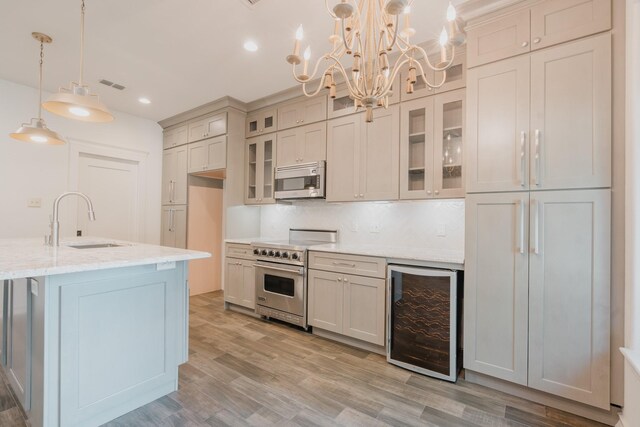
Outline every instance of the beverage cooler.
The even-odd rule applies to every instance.
[[[387,332],[387,359],[389,363],[429,376],[454,382],[461,367],[462,357],[461,351],[463,272],[396,265],[390,265],[388,269]]]

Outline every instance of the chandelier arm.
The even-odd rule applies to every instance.
[[[441,67],[437,67],[432,65],[425,50],[419,46],[416,45],[411,48],[416,50],[423,55],[423,58],[428,66],[428,67],[437,72],[441,71],[445,71],[450,68],[453,63],[455,59],[455,46],[452,46],[451,58],[445,65]]]
[[[331,8],[329,8],[329,0],[325,0],[325,5],[327,9],[328,12],[332,18],[337,19],[338,19]]]
[[[443,86],[445,82],[447,77],[447,73],[446,70],[442,71],[443,76],[442,77],[440,84],[430,83],[428,80],[421,63],[420,61],[415,61],[417,65],[424,82],[429,88],[433,89],[437,89]]]
[[[399,19],[398,15],[396,15],[394,29],[393,38],[391,42],[391,46],[393,46],[397,44],[398,37],[398,33]]]
[[[387,93],[390,89],[398,74],[401,68],[409,62],[410,60],[409,58],[402,60],[403,56],[402,54],[396,61],[396,62],[393,68],[393,71],[390,76],[389,80],[385,86],[384,87],[383,93]]]

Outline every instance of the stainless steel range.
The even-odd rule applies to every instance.
[[[261,241],[252,243],[253,251],[257,258],[255,266],[256,278],[256,312],[260,315],[270,318],[278,319],[307,329],[307,249],[313,245],[337,242],[337,230],[327,230],[290,229],[289,240],[281,241]]]

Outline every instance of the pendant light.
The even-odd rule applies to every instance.
[[[53,113],[64,117],[87,122],[111,122],[114,118],[105,105],[101,103],[97,95],[90,94],[88,86],[84,84],[83,78],[84,46],[84,33],[85,1],[81,0],[80,57],[80,74],[78,82],[71,82],[70,88],[60,88],[59,92],[51,96],[43,105],[45,109]]]
[[[53,145],[60,145],[66,143],[65,139],[54,131],[48,129],[42,117],[42,80],[43,72],[44,44],[52,43],[52,38],[42,33],[34,32],[32,34],[33,38],[40,42],[39,82],[39,92],[38,117],[31,119],[30,123],[24,123],[16,132],[9,134],[13,138],[25,142],[29,142]]]

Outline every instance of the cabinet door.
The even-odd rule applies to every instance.
[[[173,218],[173,211],[171,207],[166,207],[162,209],[162,216],[161,223],[162,227],[161,232],[161,241],[162,246],[175,247],[175,235],[172,224]]]
[[[201,172],[206,170],[208,162],[207,143],[206,141],[201,141],[201,142],[189,144],[188,147],[188,173],[194,173]]]
[[[296,128],[278,132],[277,137],[277,166],[289,166],[298,163],[300,156],[298,144],[298,138],[299,130]]]
[[[609,33],[599,36],[551,48],[531,55],[531,137],[530,152],[531,172],[530,187],[537,189],[555,189],[611,187],[611,37]]]
[[[535,192],[531,194],[531,231],[529,332],[530,336],[529,359],[529,387],[605,409],[609,409],[610,362],[610,190],[580,190],[574,191]]]
[[[7,327],[6,372],[8,381],[25,410],[29,411],[31,402],[31,379],[32,341],[31,337],[32,327],[31,322],[32,314],[31,281],[36,279],[15,279],[8,282],[9,287],[8,298],[8,319],[3,319],[8,323]]]
[[[225,276],[224,299],[227,302],[240,305],[242,301],[243,278],[242,263],[240,260],[232,258],[225,258]]]
[[[341,334],[343,333],[343,307],[344,291],[343,287],[342,276],[329,272],[314,270],[308,270],[308,317],[310,325],[322,329]]]
[[[308,125],[298,129],[298,144],[299,162],[303,163],[318,162],[316,161],[326,160],[327,132],[326,122],[322,122]]]
[[[266,133],[273,132],[277,130],[277,108],[272,108],[274,109],[270,109],[262,111],[260,117],[261,128],[260,133]]]
[[[530,48],[530,11],[526,9],[503,17],[498,18],[467,30],[467,64],[469,68],[496,61],[513,56],[529,52]]]
[[[265,136],[261,138],[262,160],[262,176],[260,180],[262,187],[260,194],[260,203],[264,204],[275,203],[274,192],[274,186],[275,160],[277,156],[276,147],[276,135],[274,132],[273,134]]]
[[[363,136],[359,152],[360,156],[360,162],[359,173],[360,179],[359,196],[361,200],[397,200],[399,196],[399,140],[400,134],[399,105],[394,105],[386,109],[380,109],[374,110],[374,122],[365,124],[366,130]]]
[[[462,48],[456,48],[455,57],[450,68],[446,72],[445,83],[439,88],[435,89],[435,93],[441,93],[466,87],[466,71],[467,67],[466,60],[466,49]],[[437,85],[443,80],[443,72],[435,72],[434,77],[434,81]]]
[[[227,138],[226,136],[220,136],[216,138],[211,138],[204,141],[206,148],[206,155],[207,161],[206,170],[217,170],[226,168],[226,160]]]
[[[528,255],[527,236],[528,212],[527,205],[529,198],[528,193],[505,193],[501,194],[479,194],[467,195],[465,212],[466,220],[465,246],[464,307],[464,368],[523,385],[527,385],[528,303]]]
[[[211,138],[216,136],[223,135],[227,133],[227,113],[220,113],[203,119],[204,127],[204,138]]]
[[[465,163],[467,169],[466,192],[515,191],[528,189],[527,152],[529,121],[530,60],[526,55],[473,69],[468,71],[467,98],[467,153]]]
[[[434,191],[435,197],[443,198],[464,197],[464,183],[465,167],[464,163],[465,139],[465,116],[466,110],[465,89],[440,94],[435,97],[434,130],[434,150],[433,155],[434,163]]]
[[[247,115],[246,120],[245,135],[247,138],[259,135],[259,128],[260,115],[257,111],[256,113],[252,113]]]
[[[556,0],[541,2],[531,8],[531,33],[532,49],[541,49],[549,46],[611,29],[611,0]]]
[[[243,260],[239,267],[242,272],[242,294],[241,292],[242,298],[239,304],[245,307],[254,310],[255,308],[255,296],[256,292],[255,285],[256,282],[255,277],[255,269],[253,265],[254,261]]]
[[[165,149],[171,148],[175,146],[175,130],[168,130],[163,132],[163,149],[167,150]]]
[[[359,176],[358,171],[360,159],[359,155],[363,118],[362,113],[329,121],[327,127],[327,201],[331,202],[344,201],[353,201],[359,199]]]
[[[350,115],[355,113],[354,100],[350,96],[348,90],[344,87],[339,90],[337,90],[335,98],[329,98],[328,103],[327,115],[329,119]]]
[[[301,103],[300,108],[301,113],[300,124],[304,125],[326,120],[327,116],[327,95],[320,95],[315,97],[308,99]]]
[[[291,128],[296,127],[300,125],[300,120],[303,112],[301,106],[302,102],[297,102],[284,105],[278,108],[278,119],[279,129],[282,130]]]
[[[343,275],[344,297],[343,333],[348,336],[384,347],[385,303],[385,279],[363,277],[359,276]]]
[[[187,146],[180,146],[163,151],[163,168],[162,191],[162,205],[175,204],[187,204]]]
[[[434,97],[428,97],[401,104],[401,128],[400,151],[400,199],[425,199],[432,196],[434,171],[433,148],[433,138],[434,134],[433,127]]]
[[[164,132],[163,148],[167,149],[186,144],[188,141],[188,130],[186,125]]]
[[[162,226],[161,235],[162,245],[165,246],[186,249],[186,231],[187,223],[186,206],[182,206],[176,206],[166,207],[162,209]]]
[[[205,138],[206,126],[206,122],[203,120],[199,120],[188,124],[188,143],[200,141]]]
[[[245,204],[254,204],[258,203],[260,197],[259,192],[261,189],[261,180],[263,167],[263,163],[262,159],[263,155],[260,138],[253,138],[246,141],[246,150],[245,157],[246,161],[245,168]]]

